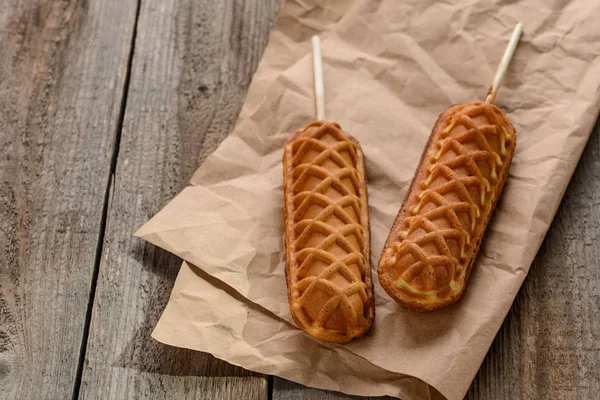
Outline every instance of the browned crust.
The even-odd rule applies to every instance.
[[[356,146],[357,156],[357,170],[360,182],[361,216],[362,225],[365,233],[363,245],[365,261],[365,281],[367,288],[368,302],[365,306],[367,311],[367,324],[360,332],[353,334],[345,332],[322,329],[318,331],[313,331],[310,326],[304,326],[296,315],[293,305],[291,275],[290,268],[295,265],[295,250],[294,246],[295,238],[293,227],[293,210],[292,171],[293,167],[291,161],[293,157],[292,143],[304,130],[296,130],[288,139],[284,147],[283,158],[284,218],[285,231],[286,261],[285,274],[291,315],[298,326],[307,333],[323,341],[338,343],[345,343],[356,337],[364,336],[371,328],[375,313],[372,274],[371,270],[370,223],[368,212],[368,201],[364,155],[360,143],[351,135],[343,131],[349,140]]]
[[[416,311],[432,311],[449,305],[459,300],[464,292],[474,263],[480,248],[482,240],[496,205],[502,192],[508,173],[516,144],[516,131],[509,119],[498,109],[507,126],[512,130],[514,140],[508,149],[507,166],[502,169],[497,185],[498,189],[492,203],[491,209],[486,219],[479,222],[476,226],[474,237],[475,244],[472,248],[466,268],[464,283],[460,291],[455,295],[447,298],[440,302],[430,303],[415,301],[397,289],[393,282],[388,279],[382,268],[382,259],[387,249],[395,243],[398,224],[403,222],[409,211],[407,205],[412,198],[418,194],[419,188],[415,184],[423,179],[424,167],[432,143],[439,131],[443,129],[442,124],[449,119],[457,105],[453,105],[440,114],[435,123],[422,154],[414,176],[407,191],[401,207],[395,219],[379,259],[378,266],[378,275],[380,283],[386,292],[397,302]]]

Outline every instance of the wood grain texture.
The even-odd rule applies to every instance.
[[[80,392],[74,394],[84,398],[267,399],[267,379],[197,352],[164,346],[150,338],[150,333],[166,303],[181,262],[176,257],[133,238],[132,233],[186,185],[194,170],[232,129],[279,6],[279,1],[142,0],[122,137],[119,122],[137,7],[136,0],[9,0],[0,9],[0,209],[0,398],[70,398],[76,390],[77,374],[99,237],[103,238],[103,248]],[[549,233],[516,300],[466,398],[470,399],[598,398],[600,386],[600,129],[596,127]],[[272,399],[365,399],[309,388],[274,377]],[[115,137],[120,139],[116,173],[109,177]],[[102,231],[103,210],[109,179],[111,183],[106,231]]]
[[[121,0],[57,1],[43,0],[9,1],[0,6],[0,159],[0,398],[55,399],[72,398],[74,390],[92,280],[113,148],[116,135],[135,15],[135,3]]]
[[[81,398],[106,399],[142,398],[264,399],[268,397],[268,378],[230,365],[205,354],[166,346],[149,337],[168,300],[181,260],[131,235],[185,187],[197,167],[231,130],[243,103],[244,97],[278,11],[278,2],[190,0],[142,0],[138,22],[130,83],[114,182],[109,205],[107,225],[80,394]]]
[[[395,399],[392,397],[387,396],[381,397],[371,397],[351,396],[338,392],[322,390],[311,388],[280,378],[274,377],[272,400],[369,400],[374,399],[380,400]]]
[[[487,356],[468,394],[467,399],[596,399],[600,397],[600,124],[597,123],[543,244],[518,295]]]

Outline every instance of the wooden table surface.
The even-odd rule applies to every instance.
[[[351,398],[337,393],[309,389],[282,379],[252,373],[200,353],[162,345],[149,337],[166,303],[180,265],[179,259],[132,236],[133,232],[185,187],[195,169],[232,129],[280,6],[279,0],[14,0],[3,2],[0,11],[0,335],[0,398],[5,399],[176,399],[336,399]],[[524,285],[468,393],[468,399],[598,399],[600,393],[600,132],[597,124],[544,243]]]

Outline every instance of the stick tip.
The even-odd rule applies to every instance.
[[[517,22],[517,23],[514,29],[514,35],[518,37],[519,37],[522,35],[523,31],[523,25],[521,22]]]

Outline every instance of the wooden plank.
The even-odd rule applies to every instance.
[[[268,377],[250,373],[204,354],[165,346],[153,340],[150,334],[166,304],[181,263],[179,259],[132,236],[135,231],[187,185],[193,173],[202,161],[231,130],[239,112],[253,72],[256,68],[278,10],[278,1],[143,0],[138,21],[131,77],[115,177],[109,208],[107,226],[80,394],[81,398],[117,399],[132,398],[195,398],[266,399],[268,395]]]
[[[598,398],[600,391],[600,287],[600,123],[597,123],[551,227],[519,294],[492,346],[468,394],[467,399],[565,399],[570,398],[585,399]]]
[[[0,398],[61,399],[73,396],[85,327],[103,211],[120,111],[135,16],[135,2],[118,0],[61,1],[29,0],[3,2],[0,14],[0,177]]]
[[[272,400],[376,400],[395,399],[392,397],[387,396],[381,397],[369,397],[351,396],[338,392],[322,390],[307,387],[278,377],[274,377],[273,387]]]

